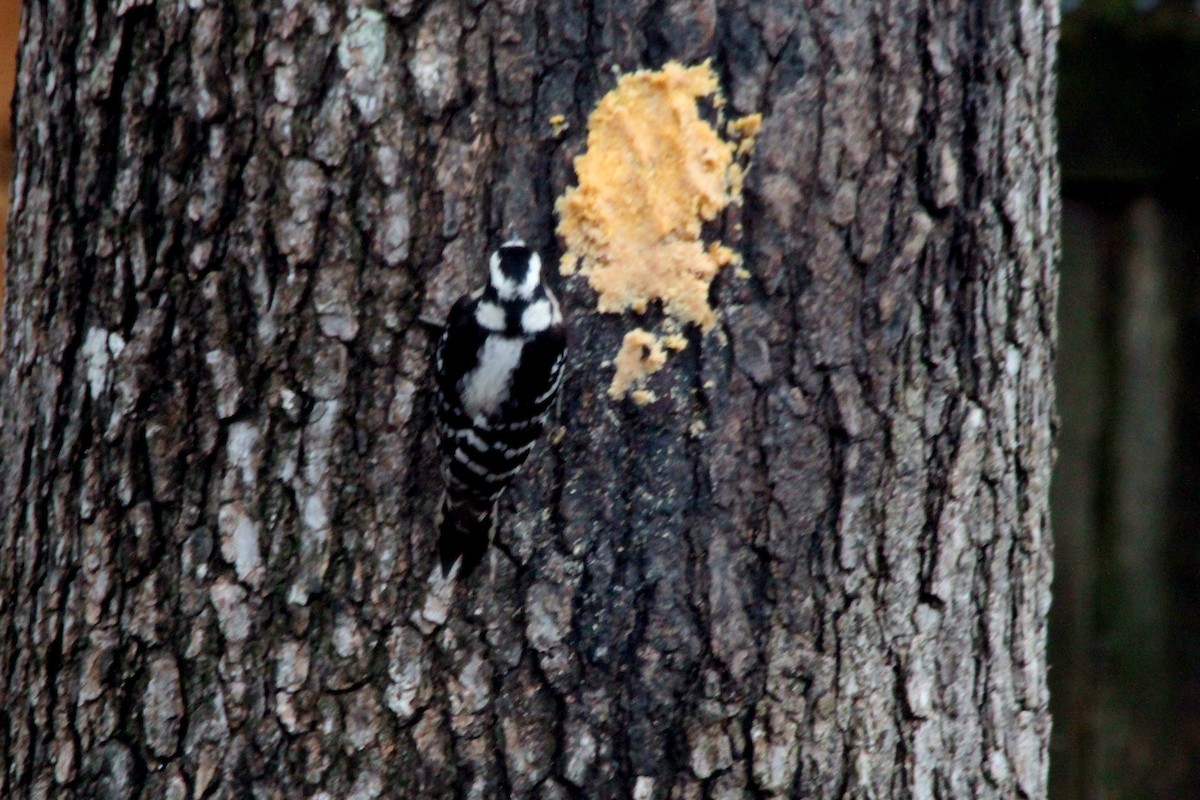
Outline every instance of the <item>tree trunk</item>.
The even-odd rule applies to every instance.
[[[612,0],[388,1],[377,11],[351,4],[27,2],[19,70],[17,156],[0,384],[0,765],[0,796],[10,798],[358,798],[1045,797],[1048,730],[1045,635],[1051,565],[1048,521],[1058,206],[1052,111],[1056,1],[915,4]],[[467,584],[437,592],[431,521],[439,489],[426,376],[432,319],[482,277],[486,255],[510,220],[555,264],[553,205],[585,144],[587,115],[622,70],[712,57],[736,114],[765,114],[743,207],[721,221],[750,278],[720,278],[712,296],[722,321],[650,380],[659,400],[645,407],[607,397],[608,369],[629,319],[596,315],[583,281],[561,281],[573,345],[558,426],[504,502],[498,546]],[[546,120],[559,113],[571,126],[558,137]]]

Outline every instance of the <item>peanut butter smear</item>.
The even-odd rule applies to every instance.
[[[586,152],[574,160],[578,186],[569,187],[555,204],[559,219],[557,231],[567,245],[559,270],[565,275],[582,274],[597,293],[597,309],[603,313],[645,312],[651,302],[660,302],[669,326],[670,349],[679,349],[678,324],[694,323],[707,333],[718,318],[708,299],[711,282],[723,267],[740,262],[740,256],[723,242],[702,240],[702,224],[715,218],[731,203],[740,203],[745,166],[734,159],[748,155],[761,123],[761,114],[740,118],[724,126],[728,139],[701,117],[698,102],[706,99],[717,110],[724,106],[716,75],[708,63],[688,68],[672,61],[658,71],[640,71],[624,75],[589,116]],[[629,336],[615,361],[617,369],[608,393],[616,398],[641,387],[646,377],[661,367],[666,357],[656,335],[639,328],[636,348],[651,347],[659,363],[651,369],[640,359],[631,358]],[[654,397],[643,390],[639,398]]]

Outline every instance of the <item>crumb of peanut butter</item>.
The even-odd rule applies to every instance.
[[[753,148],[754,142],[761,129],[762,121],[762,113],[757,113],[733,120],[727,126],[728,136],[740,140],[737,151],[739,155],[748,154]]]
[[[687,337],[677,333],[665,336],[660,339],[661,343],[670,350],[679,351],[686,349],[688,342]]]
[[[697,324],[704,332],[714,327],[718,316],[708,301],[711,282],[724,267],[741,263],[740,255],[720,241],[704,242],[702,227],[732,203],[739,203],[746,167],[734,160],[746,156],[761,125],[761,115],[751,115],[715,128],[701,117],[699,103],[704,100],[718,110],[725,105],[715,73],[708,62],[690,68],[671,61],[658,71],[640,71],[624,75],[593,111],[588,120],[587,152],[574,160],[578,182],[557,200],[558,232],[567,245],[559,270],[565,275],[583,274],[598,295],[597,307],[602,313],[645,312],[651,303],[660,303],[670,322]],[[647,371],[643,362],[624,356],[630,344],[627,334],[608,394],[618,399],[663,364]],[[675,351],[687,346],[677,327],[662,340],[645,331],[661,354],[663,345]],[[729,138],[719,135],[722,126]]]
[[[616,372],[608,392],[613,399],[618,399],[632,388],[641,389],[647,377],[662,368],[666,360],[666,354],[657,336],[650,332],[639,328],[626,333],[620,350],[615,360]]]
[[[644,389],[635,389],[629,394],[636,405],[643,406],[655,401],[658,396],[652,391]]]

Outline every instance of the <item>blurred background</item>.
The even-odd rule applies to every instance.
[[[1054,731],[1051,758],[1051,800],[1200,798],[1200,449],[1195,446],[1200,436],[1200,1],[1186,0],[1064,0],[1061,37],[1059,109],[1063,207],[1057,394],[1061,424],[1052,499],[1056,573],[1051,621],[1050,674]]]
[[[1060,58],[1060,126],[1063,185],[1063,245],[1058,363],[1059,452],[1052,499],[1056,546],[1056,578],[1051,623],[1051,684],[1054,725],[1051,766],[1051,800],[1151,800],[1200,797],[1200,447],[1200,320],[1200,0],[1064,0]],[[0,1],[0,187],[11,181],[10,101],[17,37],[19,0]],[[0,220],[7,217],[7,191],[0,191]]]

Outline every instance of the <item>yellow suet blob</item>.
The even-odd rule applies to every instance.
[[[567,245],[559,270],[565,275],[581,273],[598,294],[597,309],[602,312],[645,311],[651,302],[659,302],[670,319],[693,324],[708,332],[718,319],[708,300],[711,282],[723,267],[740,262],[740,257],[726,244],[702,240],[703,224],[716,218],[730,203],[739,202],[745,168],[734,160],[748,153],[761,124],[761,114],[740,118],[725,126],[729,140],[701,117],[699,102],[706,99],[717,110],[724,105],[715,73],[708,63],[688,68],[672,61],[657,71],[640,71],[623,76],[588,118],[587,152],[574,160],[578,183],[557,199],[558,232]],[[619,398],[665,362],[665,352],[655,334],[641,330],[632,332],[651,339],[661,361],[649,371],[643,361],[628,358],[629,335],[616,359],[617,369],[609,392]],[[665,344],[674,351],[686,347],[686,340],[673,333]]]

